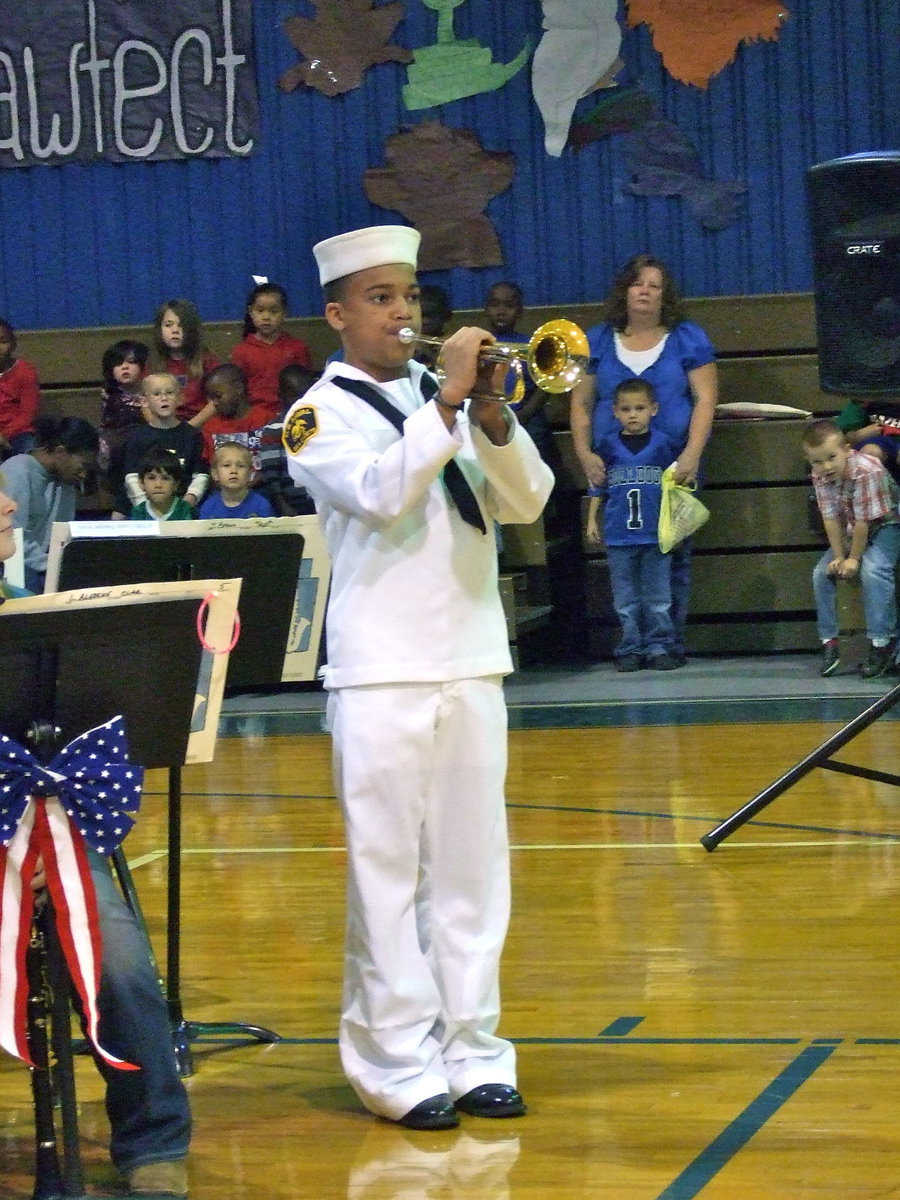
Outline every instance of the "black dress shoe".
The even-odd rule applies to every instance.
[[[397,1123],[407,1128],[417,1130],[436,1130],[454,1128],[459,1125],[459,1119],[449,1094],[444,1093],[427,1099],[421,1102],[399,1119]]]
[[[477,1117],[498,1118],[521,1116],[526,1113],[527,1107],[521,1095],[513,1086],[504,1084],[487,1084],[473,1089],[455,1101],[455,1106],[458,1111]]]

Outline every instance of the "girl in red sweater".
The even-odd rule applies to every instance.
[[[212,407],[206,405],[203,389],[203,376],[221,362],[203,343],[202,325],[197,308],[191,301],[184,299],[171,299],[159,307],[154,322],[154,371],[174,375],[182,388],[182,401],[177,413],[178,418],[199,427],[214,413]]]
[[[268,420],[274,420],[280,411],[279,392],[279,376],[282,369],[290,364],[312,369],[311,351],[305,341],[281,331],[287,311],[287,296],[284,288],[277,284],[267,282],[256,285],[248,295],[244,323],[244,339],[233,349],[231,360],[244,371],[247,381],[247,391],[251,405],[264,407],[269,414]]]

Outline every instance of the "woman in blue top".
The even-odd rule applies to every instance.
[[[693,482],[697,477],[702,453],[709,438],[718,394],[715,354],[709,338],[699,326],[684,319],[681,295],[663,262],[644,253],[629,260],[614,281],[607,303],[607,321],[588,330],[592,371],[573,389],[570,420],[575,450],[590,485],[601,486],[605,479],[605,463],[595,450],[603,438],[619,428],[612,412],[615,387],[624,380],[639,377],[652,384],[660,408],[651,425],[671,438],[680,449],[675,472],[678,482]],[[689,590],[689,545],[682,543],[672,554],[673,616],[676,640],[674,658],[684,662],[684,636]]]

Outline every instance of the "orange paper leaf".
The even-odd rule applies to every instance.
[[[632,28],[643,22],[652,28],[654,46],[660,54],[667,72],[683,83],[705,88],[711,78],[733,60],[741,43],[758,39],[776,40],[780,26],[790,14],[784,6],[769,0],[627,0],[628,23]]]

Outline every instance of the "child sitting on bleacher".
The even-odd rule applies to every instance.
[[[137,464],[137,475],[146,499],[134,505],[130,514],[130,520],[154,521],[191,520],[195,515],[194,507],[179,494],[184,482],[183,470],[176,453],[152,445]]]
[[[431,338],[443,338],[447,325],[454,316],[447,291],[438,285],[422,284],[419,296],[421,315],[421,332],[423,336]],[[433,372],[437,365],[440,348],[428,345],[417,345],[412,357]]]
[[[290,516],[313,513],[315,509],[306,489],[295,484],[288,471],[286,453],[283,441],[283,425],[286,412],[312,385],[319,377],[318,373],[293,363],[281,370],[279,377],[279,400],[282,408],[279,418],[263,427],[260,434],[259,459],[259,479],[255,488],[269,500],[277,515]]]
[[[895,571],[900,555],[900,491],[884,468],[876,459],[851,449],[836,422],[822,418],[809,423],[803,432],[802,447],[812,470],[812,479],[829,546],[812,571],[818,631],[823,647],[820,675],[829,676],[837,670],[840,660],[836,581],[860,578],[870,652],[859,670],[866,679],[880,676],[892,667],[897,620]]]
[[[900,485],[900,403],[888,397],[853,399],[847,403],[835,419],[835,423],[845,435],[847,441],[852,447],[877,459],[887,470],[895,481]]]
[[[176,415],[181,398],[181,390],[176,377],[166,373],[153,373],[143,379],[141,391],[145,422],[129,431],[123,450],[121,465],[122,484],[117,491],[113,519],[121,519],[128,514],[132,505],[140,503],[146,499],[138,473],[138,464],[148,450],[154,445],[174,454],[179,461],[184,479],[189,480],[184,499],[194,508],[199,504],[208,489],[209,477],[203,451],[203,440],[199,431]]]
[[[34,424],[40,401],[39,381],[36,369],[30,362],[16,356],[17,341],[14,329],[7,320],[0,318],[0,460],[10,455],[28,453],[36,444]]]
[[[487,327],[500,343],[526,345],[530,340],[529,336],[518,332],[516,327],[524,311],[524,299],[522,289],[515,283],[505,281],[494,284],[487,293],[484,305]],[[546,462],[551,455],[552,433],[544,411],[549,394],[537,387],[523,363],[523,375],[524,391],[520,399],[510,405],[519,420],[537,446]],[[509,389],[512,374],[506,383]]]
[[[204,377],[204,397],[214,408],[214,415],[203,425],[202,434],[206,461],[212,464],[214,450],[220,442],[238,442],[249,447],[253,462],[254,478],[258,477],[261,430],[270,420],[269,410],[260,405],[251,405],[247,391],[246,378],[241,368],[232,363],[223,363]]]
[[[286,291],[281,285],[267,281],[254,286],[246,299],[243,339],[232,351],[231,360],[243,371],[249,403],[266,409],[266,418],[263,424],[276,418],[279,410],[278,389],[279,372],[286,366],[296,364],[312,370],[311,352],[306,342],[285,332],[283,328],[288,304]]]
[[[251,488],[250,483],[253,473],[253,464],[250,450],[243,443],[223,441],[216,448],[213,454],[211,466],[212,476],[217,487],[204,502],[200,509],[200,518],[205,519],[260,517],[271,517],[276,515],[270,503],[265,497]]]
[[[112,458],[124,441],[130,429],[142,425],[144,420],[141,390],[141,382],[149,356],[149,347],[144,343],[130,339],[122,339],[110,345],[103,354],[101,365],[103,385],[99,426],[100,450],[98,461],[101,470],[107,471]]]
[[[157,311],[154,322],[154,349],[153,370],[173,374],[181,387],[181,397],[177,415],[180,419],[200,427],[213,412],[205,403],[202,381],[205,375],[221,361],[204,345],[202,323],[196,306],[189,300],[177,298],[165,302]]]

